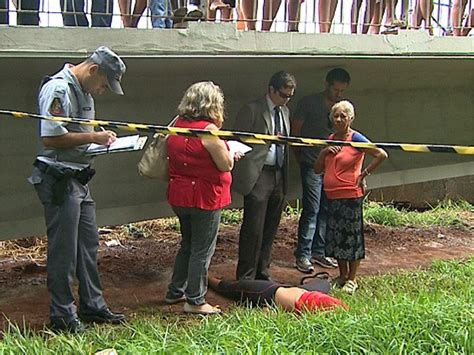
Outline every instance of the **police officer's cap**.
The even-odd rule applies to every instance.
[[[107,76],[108,81],[108,85],[111,91],[117,94],[122,95],[124,94],[120,83],[122,76],[126,72],[126,67],[124,63],[120,57],[110,49],[104,46],[100,46],[102,47],[97,48],[90,58],[94,63],[98,64],[100,68]]]

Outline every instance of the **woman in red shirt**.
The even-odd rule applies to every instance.
[[[219,309],[206,303],[208,268],[215,249],[218,229],[220,221],[221,209],[231,203],[230,187],[232,178],[230,173],[235,160],[230,155],[227,144],[224,140],[210,138],[206,139],[182,136],[169,136],[167,143],[169,162],[169,170],[168,201],[179,219],[182,238],[181,247],[176,257],[172,279],[165,300],[169,304],[185,301],[184,312],[205,314],[220,313]],[[224,120],[224,96],[222,90],[211,81],[194,83],[186,91],[177,109],[179,117],[174,127],[197,129],[220,130]]]
[[[362,208],[366,184],[365,177],[371,174],[388,156],[386,152],[379,148],[355,148],[351,146],[328,146],[322,150],[314,166],[315,172],[319,174],[324,172],[323,188],[328,200],[328,209],[326,239],[326,256],[337,258],[340,274],[336,282],[346,293],[353,294],[358,286],[355,278],[360,262],[365,256]],[[368,143],[368,139],[360,133],[352,129],[351,125],[355,117],[353,105],[348,101],[340,101],[332,107],[330,115],[334,125],[335,133],[330,136],[329,140],[363,142]],[[362,171],[365,154],[366,152],[374,158],[366,168]]]

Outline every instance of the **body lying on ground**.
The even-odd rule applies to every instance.
[[[209,277],[209,287],[218,293],[226,297],[247,305],[259,307],[266,306],[279,306],[288,311],[298,312],[320,310],[331,310],[339,308],[349,309],[342,301],[327,294],[330,288],[328,282],[324,280],[316,279],[310,283],[295,287],[267,280],[245,280],[233,281],[223,280],[213,277]]]

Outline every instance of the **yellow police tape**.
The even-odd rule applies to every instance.
[[[171,135],[182,135],[203,138],[217,138],[238,140],[245,143],[252,144],[261,144],[274,143],[285,144],[293,146],[324,146],[331,145],[352,146],[358,148],[379,148],[400,150],[408,152],[419,152],[426,153],[430,152],[439,153],[439,152],[460,154],[465,155],[474,155],[474,146],[440,145],[396,143],[369,143],[338,141],[298,137],[268,135],[244,132],[222,131],[211,131],[199,129],[193,129],[127,122],[116,121],[94,120],[79,118],[42,116],[42,115],[4,110],[0,110],[0,114],[7,115],[22,119],[28,118],[71,123],[86,125],[106,127],[135,132],[148,132],[161,133]]]

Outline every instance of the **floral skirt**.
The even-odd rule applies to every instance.
[[[348,261],[355,261],[365,258],[365,250],[363,228],[363,215],[362,213],[363,197],[360,198],[328,200],[328,209],[326,239],[326,256]]]

